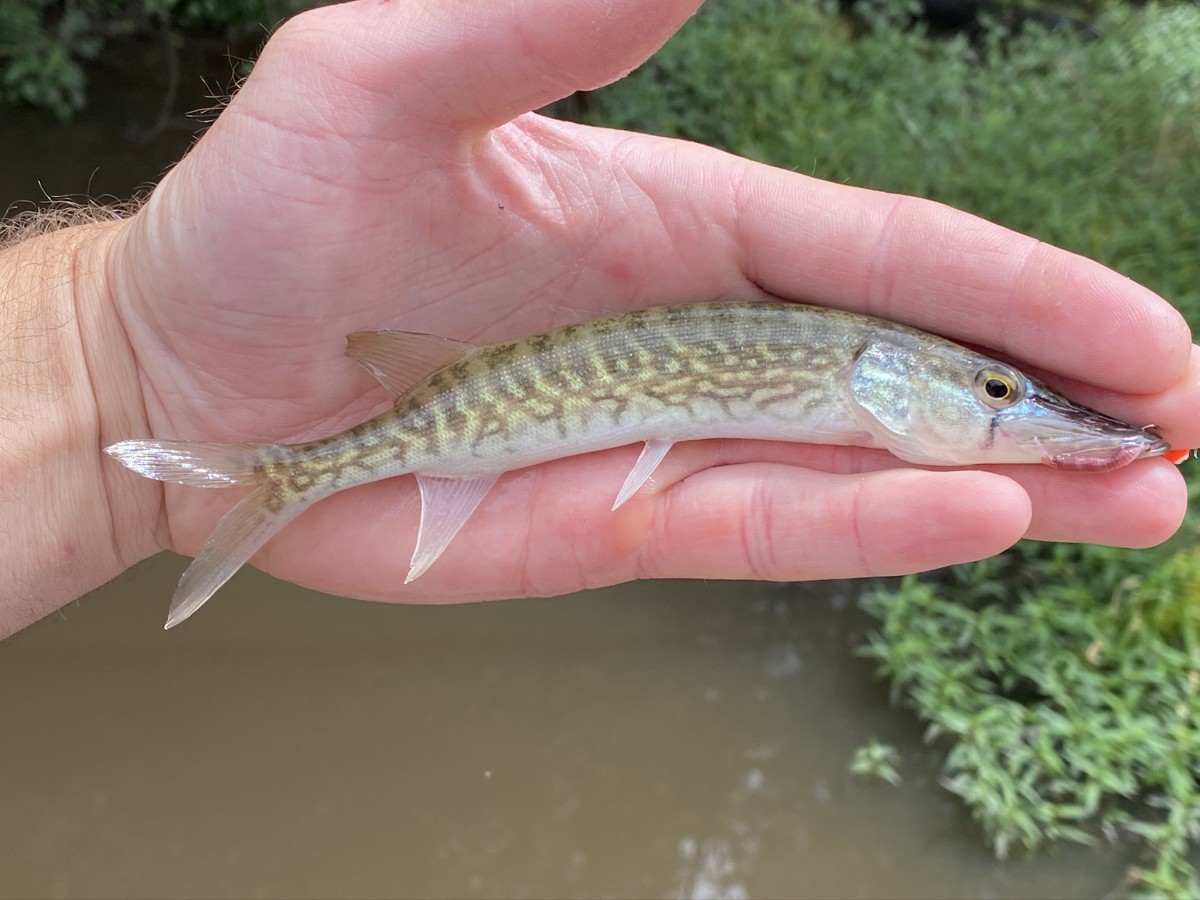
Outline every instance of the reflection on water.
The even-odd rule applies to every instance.
[[[726,840],[714,839],[698,844],[694,838],[688,837],[680,841],[679,850],[682,862],[679,873],[677,887],[667,895],[674,900],[717,900],[722,897],[728,900],[745,900],[751,896],[746,887],[738,881],[738,872],[734,850]],[[745,841],[742,853],[754,853],[753,839]]]
[[[321,597],[246,571],[188,624],[167,634],[160,629],[181,561],[164,555],[0,647],[0,897],[56,896],[367,897],[1082,897],[1103,895],[1119,881],[1124,863],[1103,849],[1064,848],[1037,859],[995,863],[959,807],[936,783],[938,754],[920,743],[920,725],[887,704],[886,690],[853,652],[868,625],[844,590],[669,581],[555,599],[445,608],[390,607]],[[122,128],[147,121],[135,102],[147,82],[133,74],[101,73],[91,114],[69,134],[34,116],[10,116],[0,127],[0,201],[36,197],[39,180],[53,193],[127,192],[156,174],[188,144],[187,132],[170,132],[146,147],[123,143]],[[847,775],[850,753],[873,735],[905,751],[900,789]],[[207,106],[194,73],[185,107]],[[229,65],[211,53],[219,83]]]

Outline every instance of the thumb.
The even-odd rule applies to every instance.
[[[309,11],[288,22],[265,48],[259,66],[273,66],[285,57],[290,76],[309,82],[299,90],[306,104],[329,105],[328,113],[346,112],[361,123],[364,106],[385,107],[412,124],[488,129],[582,89],[591,89],[620,78],[648,58],[693,14],[701,0],[478,0],[359,0]]]

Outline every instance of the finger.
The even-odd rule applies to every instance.
[[[1145,460],[1108,474],[1063,472],[1041,465],[1007,465],[982,468],[1017,483],[1033,501],[1032,515],[1026,537],[1040,540],[1085,542],[1127,547],[1148,547],[1162,542],[1178,531],[1187,507],[1187,491],[1178,467],[1161,460]],[[688,442],[674,447],[644,491],[650,494],[664,494],[699,472],[750,463],[767,462],[841,475],[881,471],[908,466],[885,451],[856,448],[737,440]],[[920,467],[934,473],[947,470]]]
[[[637,527],[626,532],[645,575],[760,579],[776,581],[842,578],[907,574],[992,556],[1014,544],[1026,530],[1030,514],[1028,498],[1011,480],[985,472],[929,472],[912,469],[891,469],[854,476],[834,475],[772,464],[746,464],[728,470],[708,469],[675,487],[653,517],[648,539]]]
[[[1200,447],[1200,417],[1197,413],[1197,400],[1200,396],[1200,348],[1192,345],[1187,369],[1177,385],[1170,391],[1149,395],[1134,395],[1115,393],[1097,387],[1026,367],[1027,374],[1050,381],[1052,386],[1076,402],[1131,423],[1146,426],[1154,426],[1163,437],[1175,447],[1185,449]]]
[[[1020,485],[1032,501],[1034,513],[1026,536],[1038,540],[1084,542],[1131,548],[1147,548],[1161,543],[1176,533],[1182,524],[1187,508],[1187,489],[1182,473],[1168,461],[1155,459],[1136,463],[1120,470],[1095,477],[1073,473],[1063,473],[1040,467],[1013,467],[1013,472],[1004,472]]]
[[[709,469],[680,483],[668,493],[669,503],[658,507],[648,544],[641,523],[635,521],[628,535],[648,575],[756,579],[779,581],[905,574],[983,558],[1003,551],[1022,537],[1055,540],[1066,522],[1078,527],[1099,511],[1110,514],[1093,531],[1104,544],[1143,548],[1160,542],[1179,528],[1187,498],[1179,475],[1170,464],[1152,465],[1106,480],[1094,479],[1080,490],[1063,490],[1064,480],[1038,477],[1030,480],[1043,490],[1031,498],[1020,479],[988,472],[891,469],[858,476],[828,475],[774,464],[748,464],[725,469]],[[1132,533],[1120,520],[1123,511],[1137,516],[1144,530]],[[1167,487],[1175,487],[1173,504],[1155,503]]]
[[[1190,330],[1180,314],[1154,293],[1099,264],[934,202],[823,182],[791,172],[738,160],[711,149],[653,138],[623,135],[609,139],[623,172],[646,198],[646,206],[662,218],[665,241],[689,246],[689,258],[709,257],[690,279],[684,269],[668,269],[672,288],[695,291],[700,283],[728,285],[728,275],[713,270],[736,257],[747,280],[771,294],[866,312],[1000,351],[1012,358],[1114,391],[1136,394],[1163,391],[1183,376],[1190,356]]]
[[[985,466],[983,470],[1015,481],[1033,501],[1032,516],[1026,537],[1042,540],[1085,542],[1128,547],[1147,547],[1163,542],[1178,530],[1187,507],[1187,491],[1178,467],[1161,460],[1146,460],[1107,474],[1062,472],[1040,465]],[[707,470],[719,472],[744,464],[767,463],[797,467],[838,475],[848,475],[908,467],[886,451],[857,448],[738,440],[688,442],[675,446],[643,490],[642,498],[668,494],[687,479]],[[589,481],[608,487],[619,484],[621,470],[632,463],[633,449],[627,448],[628,459],[617,463],[609,480],[598,472],[589,473]],[[934,473],[948,470],[920,467]]]
[[[748,179],[743,196],[741,233],[757,282],[773,292],[798,283],[818,294],[816,298],[997,349],[1017,359],[1121,392],[1142,393],[1163,390],[1183,375],[1190,351],[1190,332],[1182,316],[1154,293],[1097,263],[937,203],[813,181],[785,192],[775,182],[795,180],[789,173],[754,168],[758,178]],[[817,239],[784,253],[798,227]]]
[[[592,89],[622,76],[645,60],[693,14],[700,0],[520,0],[508,4],[487,0],[394,3],[360,0],[302,13],[281,28],[261,60],[269,65],[286,58],[294,76],[312,84],[302,100],[321,116],[382,124],[374,111],[396,115],[395,125],[428,130],[430,123],[484,130],[582,89]],[[302,60],[311,68],[307,73],[296,64]]]

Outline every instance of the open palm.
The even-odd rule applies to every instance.
[[[332,434],[385,408],[389,399],[343,355],[347,332],[387,327],[482,341],[518,336],[624,309],[674,302],[771,295],[864,310],[986,346],[1061,376],[1078,399],[1136,421],[1154,421],[1183,446],[1200,444],[1200,427],[1185,414],[1199,399],[1184,322],[1160,299],[1094,264],[935,204],[823,183],[686,143],[560,123],[528,112],[556,98],[615,79],[654,51],[691,12],[697,0],[430,4],[360,0],[300,15],[273,36],[247,85],[118,238],[111,258],[116,297],[139,366],[149,429],[155,437],[224,441],[290,441]],[[1137,545],[1159,541],[1176,528],[1186,501],[1178,473],[1160,460],[1090,479],[1024,466],[997,472],[929,472],[902,466],[882,452],[742,442],[706,442],[676,447],[646,491],[615,514],[608,507],[638,451],[632,447],[558,462],[503,478],[436,568],[402,588],[420,508],[413,479],[402,478],[343,493],[320,503],[273,540],[257,561],[281,576],[333,591],[368,597],[448,600],[553,593],[645,576],[820,578],[913,571],[994,554],[1023,535]],[[163,505],[168,542],[193,553],[235,496],[169,487]]]

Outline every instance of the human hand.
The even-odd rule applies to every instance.
[[[524,335],[613,311],[682,301],[779,296],[864,311],[997,350],[1060,383],[1077,400],[1138,423],[1153,421],[1179,446],[1200,445],[1200,427],[1189,414],[1200,394],[1187,326],[1163,300],[1098,265],[933,203],[825,183],[682,142],[566,124],[526,113],[561,96],[614,79],[649,55],[693,11],[696,1],[388,3],[369,0],[304,13],[274,35],[247,83],[204,137],[109,246],[110,288],[140,376],[147,432],[154,437],[218,441],[293,441],[332,434],[387,407],[385,394],[343,356],[345,334],[378,327],[430,332],[477,342]],[[1146,546],[1176,529],[1186,500],[1176,468],[1156,459],[1105,475],[1083,476],[1037,467],[932,472],[904,466],[881,451],[712,440],[676,446],[639,497],[615,513],[608,510],[638,447],[567,459],[504,477],[433,570],[402,587],[420,509],[413,479],[400,477],[323,500],[276,538],[256,560],[270,572],[329,591],[373,598],[445,601],[560,592],[654,575],[804,580],[915,571],[992,555],[1023,536]],[[167,486],[158,520],[162,544],[194,553],[234,497]],[[120,472],[130,494],[164,489]]]

